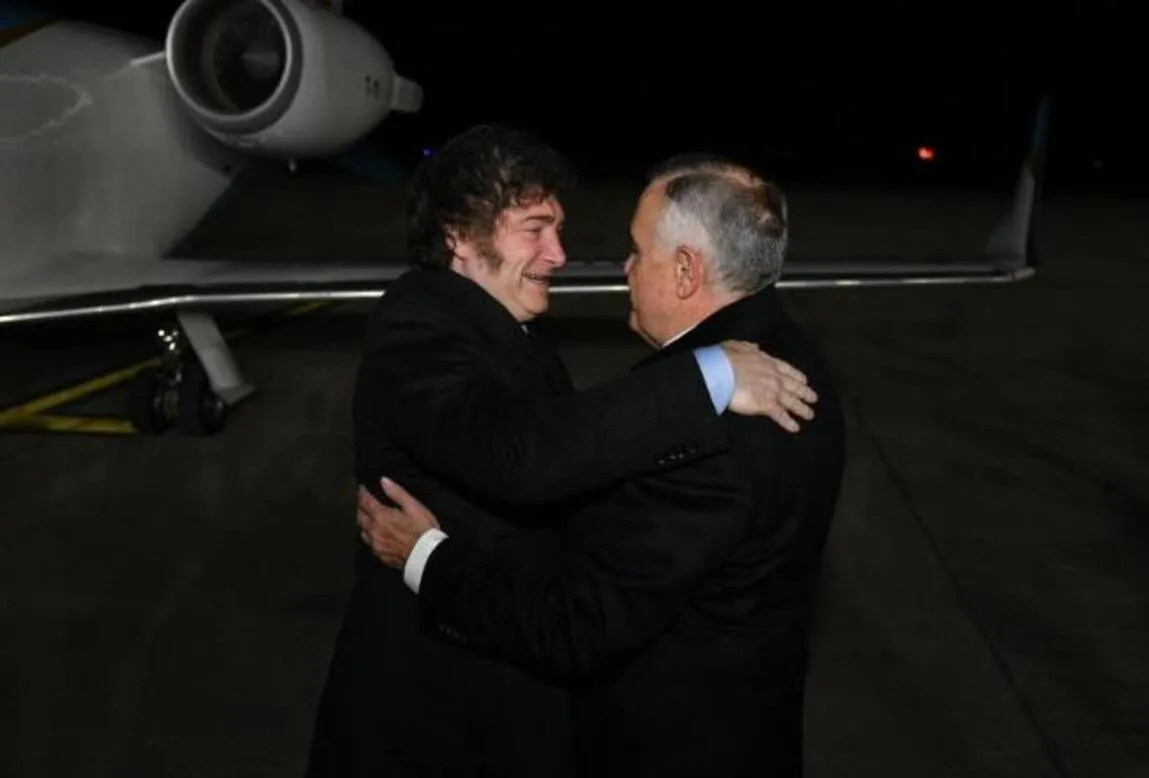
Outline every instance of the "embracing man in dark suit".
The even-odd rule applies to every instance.
[[[559,359],[527,325],[547,308],[550,276],[566,262],[560,239],[563,217],[559,196],[569,180],[565,164],[553,150],[511,129],[479,126],[460,135],[423,164],[412,183],[408,231],[413,269],[388,289],[369,323],[355,398],[356,475],[380,496],[379,476],[390,475],[417,492],[456,540],[485,555],[497,550],[531,563],[559,552],[558,536],[550,525],[567,509],[561,502],[637,475],[661,472],[728,449],[731,439],[727,410],[761,418],[787,436],[799,432],[793,414],[810,420],[815,396],[800,371],[746,343],[711,340],[588,391],[575,392]],[[553,680],[453,645],[447,633],[421,630],[418,606],[399,572],[383,565],[363,543],[357,550],[354,584],[316,718],[308,776],[545,776],[553,778],[574,774],[569,693]]]
[[[792,363],[819,389],[819,413],[795,435],[766,419],[724,414],[721,423],[731,444],[668,470],[645,473],[591,491],[566,513],[537,513],[536,526],[554,526],[555,546],[532,557],[511,545],[485,544],[450,528],[451,512],[421,503],[420,484],[394,472],[382,490],[399,508],[389,508],[361,489],[359,525],[380,560],[403,571],[425,624],[460,646],[567,682],[573,690],[577,764],[582,775],[600,778],[611,776],[801,776],[803,758],[803,704],[807,659],[807,621],[844,466],[844,422],[833,380],[816,347],[785,312],[775,288],[787,241],[785,205],[778,190],[746,169],[717,159],[675,159],[654,175],[637,206],[631,227],[633,247],[627,266],[632,302],[631,326],[659,349],[632,375],[666,367],[699,346],[731,339],[747,340]]]

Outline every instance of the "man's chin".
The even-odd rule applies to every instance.
[[[628,326],[630,330],[644,339],[648,339],[640,326],[637,314],[632,308],[628,316]]]
[[[549,298],[544,298],[544,299],[532,301],[532,303],[525,309],[528,317],[533,319],[546,313],[549,309]]]
[[[647,333],[643,330],[639,324],[637,315],[635,311],[631,310],[628,319],[628,325],[630,330],[641,338],[645,343],[654,348],[659,348],[659,344]]]

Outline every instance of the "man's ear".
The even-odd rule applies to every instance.
[[[462,239],[456,230],[448,229],[445,236],[445,243],[448,250],[452,256],[451,267],[458,272],[462,272],[463,268],[463,263],[474,258],[472,248],[469,242]]]
[[[459,249],[463,243],[460,238],[456,230],[452,229],[447,229],[445,232],[445,236],[444,240],[446,247],[451,254],[457,256]]]
[[[702,286],[704,269],[701,254],[689,246],[680,246],[676,251],[674,259],[675,284],[677,296],[681,299],[685,299],[693,294]]]

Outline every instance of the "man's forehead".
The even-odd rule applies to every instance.
[[[563,208],[557,197],[551,196],[544,199],[507,208],[502,215],[509,223],[522,223],[528,221],[535,220],[553,223],[562,219],[564,215]]]
[[[645,189],[640,196],[632,217],[632,228],[651,227],[656,216],[661,210],[662,201],[665,194],[665,184],[656,182]]]

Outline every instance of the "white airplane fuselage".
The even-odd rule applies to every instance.
[[[160,61],[155,61],[156,43],[87,24],[59,20],[5,45],[0,63],[0,207],[0,287],[19,284],[22,277],[57,259],[74,255],[160,257],[186,234],[225,190],[247,158],[214,139],[192,122]]]
[[[200,221],[244,166],[255,157],[290,160],[335,156],[353,146],[393,112],[418,112],[423,98],[419,85],[398,75],[385,48],[364,29],[338,14],[340,4],[306,0],[185,0],[170,21],[164,43],[77,21],[38,17],[0,2],[0,324],[38,319],[37,304],[54,300],[60,317],[105,312],[77,301],[92,295],[120,294],[143,305],[165,299],[163,290],[176,287],[210,290],[237,285],[258,289],[277,284],[305,283],[321,290],[364,280],[371,275],[356,267],[237,266],[204,257],[178,262],[167,256]]]

